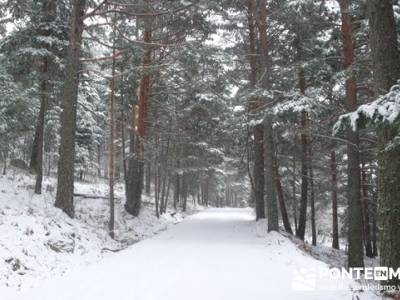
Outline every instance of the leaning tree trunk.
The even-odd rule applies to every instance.
[[[171,177],[169,173],[166,178],[166,180],[168,180],[167,184],[167,188],[166,192],[164,205],[163,209],[163,213],[165,214],[168,206],[169,197],[170,193],[171,181]]]
[[[347,132],[348,146],[347,144],[348,167],[347,172],[348,184],[347,188],[348,208],[348,267],[364,267],[363,256],[363,228],[362,211],[360,187],[360,165],[359,142],[359,133],[350,129]],[[346,107],[349,112],[357,110],[357,85],[355,76],[351,69],[354,62],[354,47],[352,18],[350,14],[350,6],[348,0],[338,0],[340,6],[342,23],[341,27],[343,46],[343,67],[351,73],[345,83],[346,87]]]
[[[281,181],[281,177],[279,173],[279,169],[278,162],[276,156],[274,158],[274,172],[276,188],[279,205],[283,223],[284,225],[285,231],[293,236],[293,232],[291,227],[286,205],[282,186]]]
[[[387,147],[399,133],[398,128],[392,126],[381,129],[379,142],[381,151],[379,159],[380,163],[379,198],[379,216],[382,224],[381,245],[381,264],[386,267],[390,267],[395,270],[400,267],[400,159],[400,147]],[[396,26],[393,9],[392,1],[367,0],[370,29],[370,42],[373,66],[375,85],[378,94],[384,94],[393,86],[400,77],[400,59],[398,49]],[[399,285],[400,281],[397,277],[387,283],[394,285]]]
[[[84,24],[83,20],[86,3],[86,0],[73,0],[73,9],[71,15],[70,33],[65,74],[65,79],[62,98],[62,107],[63,109],[61,119],[62,124],[61,129],[60,155],[58,165],[58,173],[57,190],[55,206],[61,209],[71,217],[74,217],[74,205],[73,201],[74,185],[74,171],[75,149],[76,126],[78,93],[81,50],[82,36]]]

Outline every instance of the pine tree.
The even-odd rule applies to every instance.
[[[381,222],[383,230],[381,237],[381,265],[392,268],[396,271],[400,266],[400,254],[399,250],[400,244],[400,203],[399,199],[400,191],[400,175],[400,145],[393,144],[399,133],[398,127],[389,124],[379,131],[380,141],[380,194],[379,207]],[[378,95],[388,92],[400,77],[400,61],[394,15],[392,3],[389,1],[385,2],[373,0],[367,0],[369,20],[371,54],[372,58],[375,89]],[[387,283],[396,285],[400,283],[399,279],[394,278]]]
[[[348,144],[347,148],[348,162],[348,179],[347,194],[349,206],[349,218],[348,241],[349,245],[348,258],[348,267],[364,267],[363,256],[363,228],[362,211],[360,189],[361,189],[360,180],[360,156],[358,147],[359,145],[359,137],[358,133],[348,129],[347,136]],[[352,73],[351,68],[354,62],[354,52],[353,29],[349,2],[346,0],[339,0],[340,10],[341,8],[343,52],[344,67],[350,74],[345,84],[346,92],[346,102],[347,110],[351,112],[357,109],[357,86],[356,79]]]
[[[67,55],[66,72],[66,76],[63,89],[62,104],[62,122],[61,133],[60,156],[58,166],[58,171],[57,192],[55,206],[61,209],[71,217],[74,217],[74,204],[73,200],[74,188],[74,173],[75,151],[76,129],[77,107],[79,80],[79,73],[81,69],[81,48],[83,29],[83,20],[86,3],[86,0],[74,0],[70,24],[70,30],[69,43]]]

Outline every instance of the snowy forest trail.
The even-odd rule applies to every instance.
[[[105,300],[116,299],[120,300],[197,299],[201,300],[244,299],[351,299],[352,293],[350,289],[351,281],[322,280],[308,277],[295,278],[296,270],[328,268],[321,262],[317,261],[300,251],[287,239],[277,233],[266,233],[265,223],[255,222],[250,209],[209,209],[192,216],[180,224],[152,238],[136,244],[119,253],[112,254],[98,264],[72,271],[64,277],[53,279],[17,298],[35,300],[69,300],[73,299],[92,300]],[[317,280],[318,290],[314,290],[313,279]],[[313,291],[299,291],[308,287]]]

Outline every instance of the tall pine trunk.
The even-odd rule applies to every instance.
[[[3,151],[2,155],[3,161],[3,167],[2,174],[5,175],[7,174],[7,165],[8,153],[8,149],[4,150],[6,151]]]
[[[378,232],[377,234],[378,228],[377,229],[378,224],[377,220],[378,214],[378,200],[377,193],[374,192],[373,194],[372,205],[372,231],[372,238],[373,256],[375,257],[379,255],[378,252]]]
[[[316,218],[315,211],[315,200],[314,179],[314,173],[312,157],[313,153],[312,152],[312,143],[311,138],[310,136],[309,148],[308,146],[309,153],[308,157],[309,167],[309,171],[310,191],[310,198],[311,218],[312,239],[312,245],[316,247],[317,241]]]
[[[337,192],[338,188],[337,179],[337,170],[336,153],[333,149],[331,152],[330,158],[331,174],[332,196],[332,248],[337,249],[339,249],[339,238],[338,217],[338,209]]]
[[[254,150],[254,166],[253,171],[254,189],[254,193],[256,205],[256,218],[257,220],[265,218],[264,191],[264,129],[263,124],[257,124],[254,129],[254,141],[255,145]]]
[[[174,200],[173,205],[176,212],[177,210],[177,209],[179,202],[179,198],[181,193],[180,188],[181,190],[180,181],[179,169],[180,167],[180,160],[178,159],[176,163],[176,167],[177,171],[175,175],[174,176]],[[204,191],[202,187],[202,195],[204,196]],[[204,197],[203,198],[204,201]]]
[[[295,236],[304,241],[305,237],[307,219],[308,186],[308,140],[306,130],[307,132],[307,120],[308,116],[306,111],[302,110],[300,119],[301,121],[301,132],[300,136],[301,154],[300,156],[301,160],[301,182],[300,201],[299,214],[298,225]],[[306,89],[306,83],[305,72],[301,64],[298,71],[298,85],[301,95],[305,95]],[[297,53],[297,59],[298,63],[301,63],[303,58],[303,52],[302,39],[299,33],[298,33],[294,42]]]
[[[348,267],[364,267],[363,256],[363,224],[360,185],[360,164],[359,141],[359,133],[350,129],[347,132],[347,138],[348,142],[347,149],[348,162],[347,175],[348,180],[347,187],[348,211]],[[345,101],[348,112],[357,110],[357,85],[354,73],[351,69],[354,62],[354,49],[352,17],[350,13],[350,6],[348,0],[338,0],[340,7],[342,24],[341,28],[343,47],[343,57],[344,61],[343,65],[344,69],[350,71],[345,84],[346,88],[346,97]]]
[[[40,85],[40,96],[41,100],[39,114],[37,123],[35,131],[35,136],[34,140],[30,164],[30,170],[36,174],[35,190],[35,194],[42,194],[43,168],[43,156],[44,138],[45,118],[48,102],[48,86],[47,79],[43,78]],[[47,76],[47,72],[48,66],[47,58],[45,58],[43,68],[43,76]]]
[[[188,189],[187,174],[183,174],[182,179],[182,190],[181,188],[182,196],[182,211],[185,212],[186,212],[187,207]]]
[[[79,80],[79,75],[81,67],[80,61],[83,27],[83,18],[86,4],[86,0],[74,0],[71,14],[69,44],[67,54],[67,58],[65,74],[65,79],[62,97],[62,113],[61,120],[62,124],[61,129],[60,155],[58,165],[58,173],[57,190],[55,206],[61,209],[71,217],[74,217],[74,204],[73,200],[74,186],[74,172],[75,150],[76,129],[77,107]]]
[[[125,134],[126,130],[126,126],[125,103],[125,91],[124,74],[123,76],[124,69],[125,68],[121,67],[121,87],[120,85],[121,93],[121,124],[121,142],[122,146],[121,149],[122,161],[124,182],[126,186],[127,176],[127,166],[126,147],[126,136]]]
[[[257,2],[257,7],[256,24],[258,29],[259,43],[259,59],[260,65],[259,76],[258,80],[259,80],[263,88],[270,88],[271,84],[270,78],[271,76],[271,61],[269,51],[270,51],[270,47],[267,30],[268,30],[267,17],[267,0],[261,0]]]
[[[110,98],[110,103],[109,107],[110,111],[110,130],[109,153],[109,215],[110,213],[108,228],[110,237],[113,238],[115,237],[114,233],[115,213],[114,189],[116,169],[115,164],[115,112],[115,86],[116,56],[116,50],[115,39],[116,41],[115,33],[115,25],[114,23],[113,36],[113,48],[112,55],[113,53],[112,66],[112,70],[111,74],[112,76],[110,86],[111,91]]]
[[[137,107],[133,106],[131,110],[130,142],[128,160],[127,176],[125,192],[126,194],[126,198],[125,209],[132,214],[139,209],[135,206],[138,204],[134,201],[137,197],[137,193],[141,193],[141,189],[143,184],[143,169],[137,163],[137,157],[136,159],[137,152],[136,141],[137,143],[136,126],[136,117]]]
[[[134,155],[130,164],[128,174],[134,177],[129,179],[130,183],[125,206],[126,211],[134,216],[138,216],[141,208],[142,195],[144,182],[144,141],[146,138],[148,131],[148,117],[150,101],[150,75],[147,68],[151,65],[152,51],[150,46],[147,46],[143,59],[144,73],[141,80],[139,88],[139,112],[137,136],[135,138]],[[151,43],[152,33],[152,24],[151,17],[146,17],[145,22],[144,38],[143,39],[144,43]]]
[[[255,200],[256,220],[265,219],[264,189],[264,129],[263,124],[258,124],[253,128],[254,138],[254,151],[253,184],[253,193]],[[256,46],[257,42],[255,26],[255,4],[254,0],[247,0],[248,16],[249,38],[249,52],[250,74],[249,79],[251,87],[255,88],[257,84],[257,57]],[[250,113],[259,107],[259,99],[255,98],[251,98],[249,105],[249,111]]]
[[[395,126],[391,126],[380,130],[379,134],[380,138],[380,153],[379,160],[380,164],[379,185],[379,215],[382,227],[380,254],[382,266],[393,268],[395,270],[400,267],[400,159],[400,146],[387,147],[399,133]],[[370,29],[370,42],[374,73],[375,87],[378,94],[384,94],[393,86],[400,77],[400,59],[398,49],[396,26],[393,9],[392,1],[367,0]],[[387,283],[399,286],[400,280],[395,278]]]
[[[297,219],[298,213],[297,201],[296,192],[296,161],[297,141],[297,137],[295,134],[294,139],[294,148],[292,162],[292,173],[293,171],[292,178],[292,206],[293,210],[294,228],[294,232],[296,232],[298,227],[298,217]]]
[[[268,231],[279,231],[279,220],[278,207],[276,193],[275,173],[274,166],[275,150],[273,138],[274,133],[272,116],[268,113],[264,119],[264,164],[265,195],[265,199],[268,223]],[[259,59],[260,63],[259,80],[263,89],[268,89],[272,86],[270,81],[271,73],[270,45],[268,36],[267,9],[267,1],[263,0],[261,1],[257,1],[257,13],[256,22],[258,30],[259,40]]]
[[[35,130],[34,140],[32,147],[30,163],[30,171],[36,174],[35,193],[40,195],[42,191],[43,171],[43,156],[45,121],[46,112],[49,100],[49,67],[49,61],[47,55],[43,59],[41,70],[40,88],[40,106],[38,118]],[[42,12],[43,10],[43,19],[40,21],[46,24],[51,24],[54,20],[57,7],[57,4],[55,0],[48,0],[43,2]],[[38,33],[43,36],[49,36],[50,34],[48,27]],[[47,45],[43,45],[44,48],[48,50],[49,46]]]
[[[373,253],[372,244],[371,230],[370,221],[369,196],[368,191],[368,183],[367,176],[365,168],[365,165],[363,164],[361,173],[362,185],[362,197],[361,195],[363,213],[364,235],[364,240],[365,250],[366,256],[373,258],[374,257]]]
[[[277,195],[279,203],[280,210],[284,227],[286,232],[290,234],[293,234],[292,227],[291,229],[290,221],[287,210],[284,195],[282,186],[281,181],[281,177],[279,173],[279,169],[278,162],[276,156],[274,158],[274,172],[276,187]]]
[[[252,87],[255,87],[257,83],[257,52],[256,48],[257,40],[256,34],[255,21],[254,17],[255,7],[254,0],[248,0],[247,3],[247,10],[248,8],[247,14],[249,34],[249,54],[248,52],[250,67],[250,73],[249,80]]]
[[[296,232],[296,236],[303,241],[305,239],[305,235],[307,219],[308,181],[308,161],[307,157],[308,147],[308,140],[307,136],[305,132],[307,129],[307,113],[304,111],[302,111],[301,116],[301,127],[303,132],[301,134],[301,195],[299,213],[298,227]]]
[[[146,178],[145,183],[146,181],[145,187],[145,191],[147,195],[150,195],[151,189],[151,161],[147,161],[146,164]]]
[[[265,179],[266,197],[267,211],[268,231],[279,231],[279,222],[278,207],[276,193],[276,188],[275,171],[274,173],[275,165],[275,149],[273,137],[272,122],[271,116],[267,115],[264,121],[264,139],[265,143],[264,145],[265,149],[264,156],[266,174]]]

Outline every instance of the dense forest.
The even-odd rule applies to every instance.
[[[279,231],[286,236],[317,246],[321,244],[345,251],[347,268],[364,267],[365,259],[378,257],[380,265],[397,270],[400,266],[400,85],[400,58],[398,41],[400,32],[400,2],[388,0],[176,0],[1,0],[0,5],[0,163],[4,178],[16,170],[34,178],[32,193],[39,195],[52,191],[43,181],[47,178],[55,179],[53,204],[70,218],[76,218],[76,198],[88,196],[73,189],[77,183],[107,182],[105,215],[109,237],[116,239],[116,201],[121,199],[126,214],[136,218],[142,213],[145,197],[152,198],[155,217],[161,218],[170,209],[185,212],[189,206],[234,207],[253,207],[257,221],[266,219],[268,231]],[[400,286],[400,278],[392,278],[387,283]],[[116,190],[121,185],[124,194],[116,196]]]

